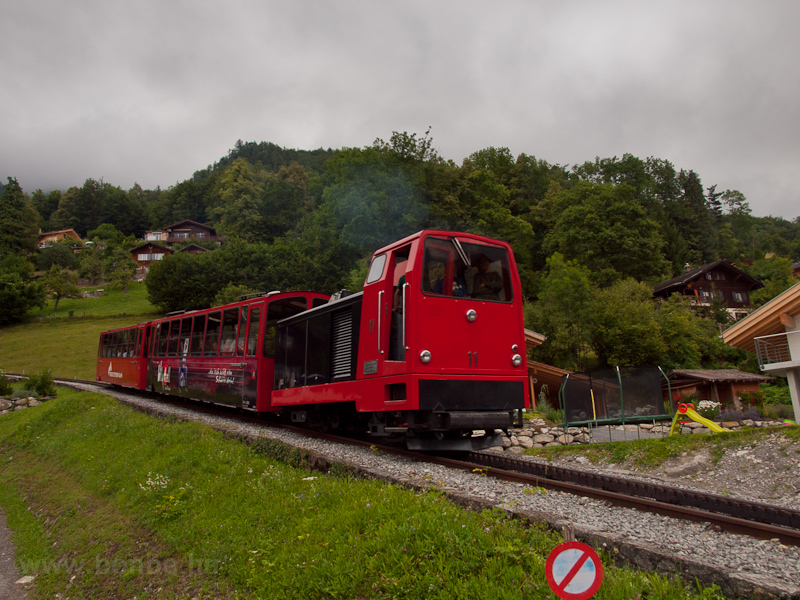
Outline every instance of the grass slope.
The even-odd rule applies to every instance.
[[[5,371],[15,373],[36,373],[49,368],[56,377],[94,380],[95,374],[95,362],[100,332],[110,329],[130,325],[153,318],[157,314],[154,306],[147,301],[146,289],[143,284],[132,284],[127,298],[122,290],[108,290],[105,296],[94,298],[68,299],[61,300],[57,312],[53,312],[51,303],[45,309],[31,314],[26,323],[0,329],[0,367]]]
[[[437,492],[414,492],[380,482],[353,479],[344,474],[316,475],[273,457],[294,455],[282,445],[270,442],[248,446],[200,424],[158,420],[117,404],[107,396],[61,390],[58,398],[38,407],[0,417],[0,504],[15,532],[20,570],[37,575],[34,598],[71,597],[212,598],[552,598],[543,573],[546,556],[559,541],[552,533],[536,528],[524,529],[499,511],[466,512]],[[686,598],[699,597],[672,580],[613,568],[604,557],[605,580],[595,598]],[[717,598],[715,590],[704,590],[700,597]]]

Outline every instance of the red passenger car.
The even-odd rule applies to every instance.
[[[272,293],[224,306],[172,316],[132,328],[102,334],[97,380],[286,416],[294,421],[325,428],[347,427],[368,432],[376,437],[403,437],[412,449],[463,449],[484,448],[500,442],[493,430],[509,428],[528,404],[520,283],[511,249],[506,243],[471,234],[439,231],[423,231],[375,252],[362,293],[339,293],[332,299],[318,293]],[[473,437],[473,430],[486,430],[486,435]]]

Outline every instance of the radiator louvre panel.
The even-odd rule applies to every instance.
[[[331,366],[332,380],[347,379],[352,377],[351,369],[353,356],[353,318],[352,311],[347,310],[332,315],[331,362]]]

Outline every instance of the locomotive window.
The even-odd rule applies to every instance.
[[[258,342],[258,332],[259,328],[261,307],[254,307],[251,313],[249,328],[247,339],[247,350],[246,355],[249,357],[257,356]]]
[[[204,357],[216,357],[218,348],[220,325],[220,319],[221,315],[220,311],[216,311],[209,314],[206,332],[204,350]]]
[[[107,343],[107,334],[101,334],[100,339],[100,341],[98,349],[98,357],[103,358],[105,355],[105,350]]]
[[[239,329],[236,347],[236,353],[237,357],[243,356],[244,352],[246,335],[248,328],[248,318],[249,306],[242,306],[240,313],[240,320]]]
[[[136,331],[136,335],[135,356],[137,357],[141,355],[142,340],[143,336],[142,334],[142,330],[138,329]]]
[[[384,267],[386,263],[387,256],[386,254],[382,254],[375,257],[372,262],[365,283],[369,284],[379,280],[383,273]]]
[[[326,304],[330,301],[325,299],[319,298],[315,298],[312,300],[312,304],[311,308],[315,308],[322,305]]]
[[[168,349],[168,356],[173,357],[177,355],[179,341],[180,325],[180,319],[175,319],[170,322],[169,342]]]
[[[192,323],[192,317],[185,317],[181,323],[181,331],[178,352],[180,356],[184,357],[188,355]]]
[[[425,243],[422,283],[422,291],[428,295],[470,298],[488,301],[511,302],[513,298],[511,273],[507,251],[501,247],[474,243],[464,240],[428,237]]]
[[[265,326],[264,342],[263,349],[264,356],[270,357],[274,357],[276,353],[276,325],[279,320],[295,315],[306,310],[307,306],[307,300],[303,297],[294,297],[271,301],[268,305],[267,310],[267,318]]]
[[[205,323],[206,315],[204,314],[194,316],[194,318],[192,338],[190,352],[190,356],[195,357],[201,357],[203,352],[203,338],[205,330]]]
[[[229,308],[224,311],[223,318],[221,342],[220,341],[221,349],[220,356],[232,356],[236,353],[237,327],[239,316],[237,308]]]

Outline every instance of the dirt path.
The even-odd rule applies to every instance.
[[[27,597],[27,593],[23,586],[14,584],[19,578],[14,559],[14,547],[11,541],[11,532],[6,523],[6,519],[4,514],[0,511],[0,600],[25,600]]]

